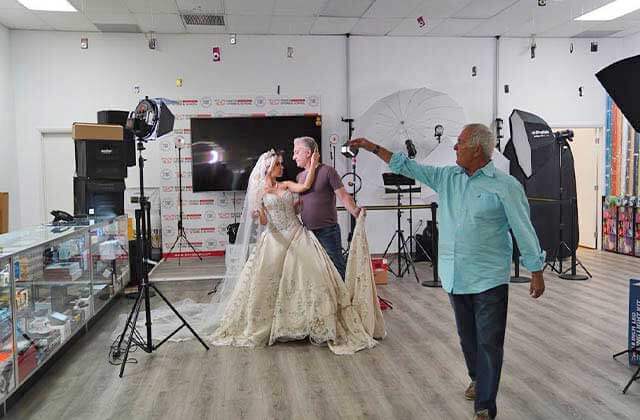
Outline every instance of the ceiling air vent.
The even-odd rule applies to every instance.
[[[195,25],[218,26],[225,26],[224,15],[196,14],[185,14],[181,16],[186,26],[187,25]]]

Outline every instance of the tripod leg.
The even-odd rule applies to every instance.
[[[398,236],[398,231],[395,231],[394,234],[388,244],[382,257],[383,259],[387,257],[387,254],[396,237],[397,234]],[[388,271],[398,278],[403,277],[399,269],[398,273],[397,273],[393,271],[392,266],[390,263],[388,266]],[[399,254],[397,258],[400,258]]]
[[[430,263],[433,264],[433,262],[424,248],[415,238],[416,237],[410,237],[409,240],[413,240],[415,242],[416,248],[416,252],[420,249]]]
[[[389,249],[393,243],[395,238],[398,233],[398,231],[395,231],[394,234],[391,239],[387,245],[387,246],[383,254],[383,257],[381,258],[386,258],[387,252],[388,254]]]
[[[202,261],[202,257],[201,256],[190,241],[188,239],[186,236],[186,234],[183,234],[183,237],[185,241],[188,245],[193,251],[200,260],[201,261]]]
[[[122,378],[127,361],[134,335],[136,330],[136,326],[140,308],[143,298],[143,290],[141,289],[139,293],[139,296],[133,309],[131,314],[135,314],[131,326],[131,331],[127,343],[123,360],[121,366],[119,377]]]
[[[164,295],[160,291],[152,282],[150,285],[169,307],[183,323],[191,332],[205,348],[207,351],[209,348],[205,343],[189,324],[176,309]],[[154,349],[158,348],[164,341],[163,342],[154,347]]]
[[[637,380],[640,380],[640,367],[638,367],[638,368],[623,390],[623,394],[626,394],[627,391],[633,382]]]
[[[401,246],[403,258],[404,258],[406,262],[405,272],[410,275],[410,269],[412,268],[416,279],[418,283],[420,283],[413,259],[411,255],[407,250],[407,244],[408,240],[405,240],[401,231],[400,233],[400,237],[402,241],[402,246]]]
[[[169,250],[168,254],[169,253],[171,253],[174,249],[178,242],[180,238],[180,236],[177,236],[176,239]]]
[[[133,307],[129,314],[123,331],[119,339],[117,348],[120,349],[121,346],[128,329],[130,325],[131,320],[135,311],[135,308],[139,305],[139,301],[142,295],[141,292],[141,288],[138,293],[138,297],[137,297]]]

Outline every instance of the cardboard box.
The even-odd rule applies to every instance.
[[[74,123],[72,130],[72,138],[75,140],[106,140],[123,141],[123,127],[119,125],[96,124],[92,123]]]
[[[371,260],[374,276],[374,281],[376,285],[383,285],[388,283],[388,260],[381,258],[372,258]]]
[[[0,192],[0,234],[8,232],[9,228],[9,209],[8,192]]]
[[[374,281],[376,285],[386,285],[388,282],[388,271],[379,269],[378,270],[374,270]]]

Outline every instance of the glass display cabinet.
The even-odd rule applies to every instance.
[[[127,224],[126,215],[114,218],[98,219],[85,226],[55,226],[45,225],[0,235],[0,404],[4,404],[7,398],[80,331],[88,328],[90,320],[101,312],[106,306],[127,284],[129,275]]]

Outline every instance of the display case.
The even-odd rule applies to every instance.
[[[0,398],[5,399],[15,388],[15,378],[14,335],[13,314],[12,307],[11,290],[12,286],[10,258],[0,258]]]
[[[91,220],[87,226],[41,226],[0,235],[0,379],[0,402],[6,401],[7,397],[30,377],[79,331],[88,328],[88,324],[128,282],[127,223],[126,215],[115,218]]]

